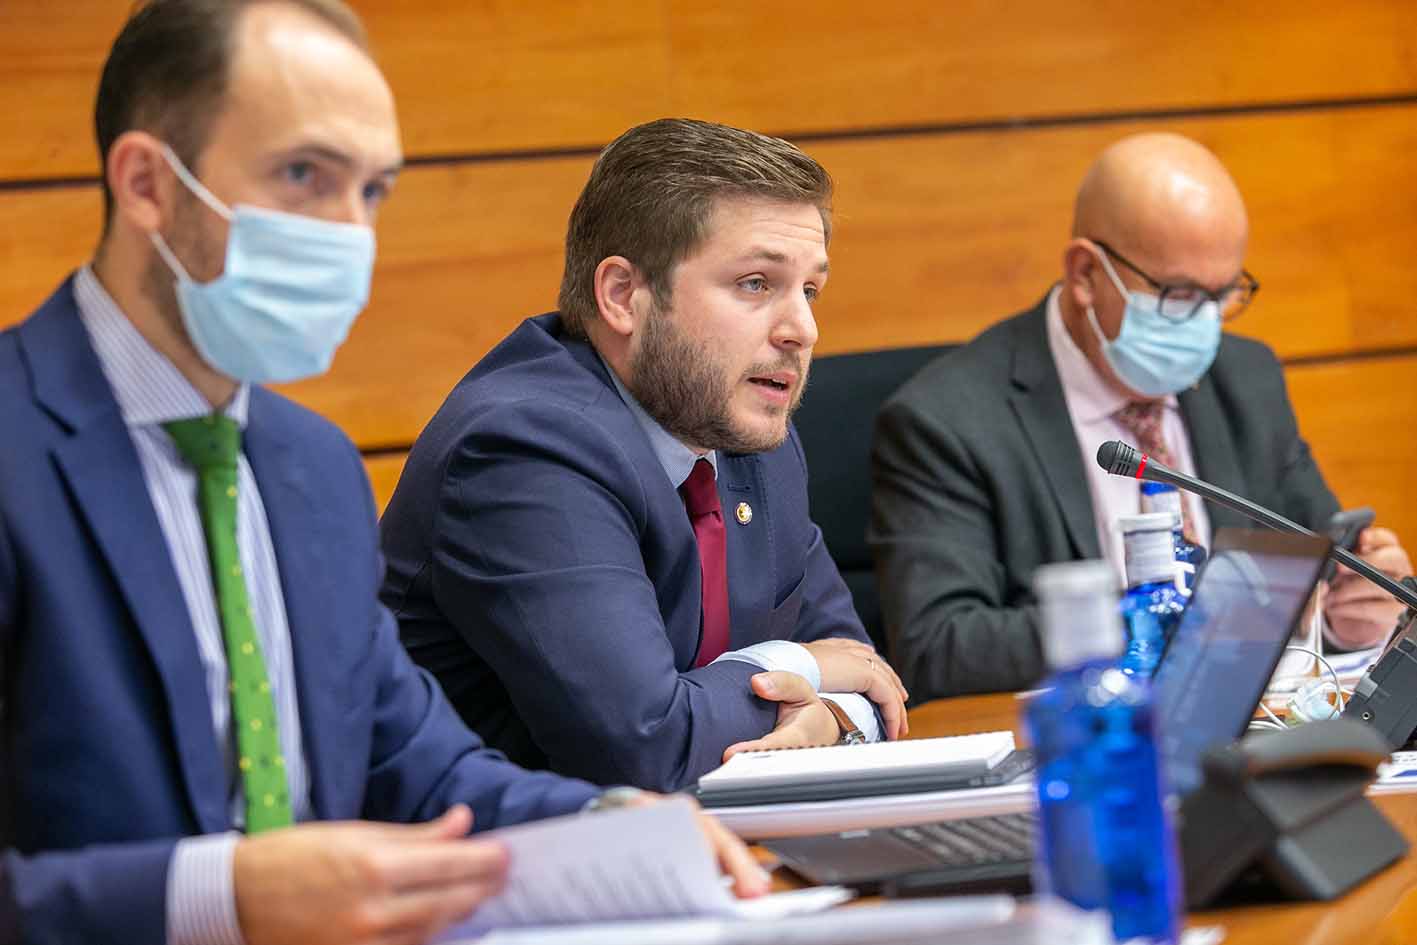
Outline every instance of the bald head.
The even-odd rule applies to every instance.
[[[1194,296],[1199,288],[1215,297],[1241,286],[1249,223],[1238,187],[1213,153],[1197,143],[1175,134],[1148,133],[1125,138],[1106,149],[1087,172],[1077,194],[1072,238],[1063,252],[1063,276],[1058,299],[1064,327],[1099,375],[1114,390],[1131,400],[1155,396],[1142,390],[1157,387],[1150,379],[1139,387],[1127,384],[1109,360],[1106,347],[1118,339],[1124,324],[1128,296],[1156,297],[1162,287]]]
[[[1105,150],[1087,172],[1076,196],[1073,236],[1106,242],[1163,282],[1194,282],[1214,289],[1236,278],[1244,257],[1248,233],[1248,222],[1243,200],[1232,178],[1214,154],[1199,144],[1176,134],[1152,133],[1126,137]]]

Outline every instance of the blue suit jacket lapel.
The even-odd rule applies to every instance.
[[[196,821],[202,832],[216,832],[229,827],[228,782],[213,731],[208,694],[193,627],[142,472],[136,450],[80,320],[69,282],[17,331],[35,377],[35,397],[69,432],[69,438],[54,448],[53,456],[148,648],[164,688],[179,763]]]
[[[346,722],[339,671],[353,659],[344,649],[366,640],[373,627],[342,626],[343,619],[338,606],[346,593],[336,580],[342,569],[331,562],[341,562],[350,551],[334,538],[329,516],[338,512],[322,501],[306,457],[300,455],[294,434],[283,424],[275,405],[275,394],[253,388],[249,423],[242,443],[265,508],[278,567],[290,633],[304,748],[311,776],[311,801],[317,818],[329,818],[342,809],[338,799],[338,786],[351,781],[338,773],[344,766],[363,765],[365,759],[342,759],[340,733]],[[357,607],[352,611],[367,618],[369,607]]]
[[[771,514],[762,482],[760,461],[757,456],[720,453],[718,463],[718,487],[725,520],[731,624],[729,649],[734,650],[762,641],[765,637],[765,625],[773,609],[777,579],[771,547]],[[736,511],[740,503],[745,503],[753,510],[751,519],[746,525],[739,522]]]

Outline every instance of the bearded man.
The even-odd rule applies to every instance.
[[[469,726],[519,763],[613,784],[668,791],[689,785],[736,750],[893,738],[905,731],[904,692],[895,673],[871,647],[841,578],[808,514],[805,460],[789,419],[802,394],[817,333],[812,306],[827,280],[831,178],[814,160],[783,140],[697,120],[660,120],[628,130],[601,153],[569,220],[559,311],[525,321],[461,381],[415,444],[381,527],[389,568],[383,591],[412,657],[435,674]]]

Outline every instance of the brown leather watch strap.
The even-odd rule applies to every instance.
[[[823,703],[832,713],[836,719],[841,733],[838,744],[860,744],[866,741],[865,736],[842,707],[832,700],[823,698]]]

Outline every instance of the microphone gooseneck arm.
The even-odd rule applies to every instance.
[[[1276,530],[1317,537],[1315,532],[1250,501],[1221,488],[1170,469],[1129,445],[1118,441],[1108,441],[1098,448],[1097,459],[1098,465],[1111,474],[1170,484],[1226,507]],[[1409,607],[1417,611],[1417,593],[1397,582],[1347,550],[1335,546],[1328,552],[1331,558],[1363,576]]]

